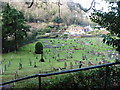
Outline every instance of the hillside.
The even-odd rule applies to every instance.
[[[35,2],[33,6],[31,8],[27,8],[28,6],[29,5],[25,4],[25,2],[11,2],[10,5],[11,5],[17,9],[18,9],[24,13],[25,17],[28,22],[49,22],[53,20],[56,16],[59,16],[59,8],[57,4],[58,3],[50,3],[50,2],[46,4],[41,2]],[[76,3],[72,3],[68,4],[67,2],[63,1],[62,3],[61,1],[60,10],[60,15],[64,22],[64,23],[69,24],[75,24],[73,23],[81,25],[91,24],[90,20],[89,19],[89,12],[85,12],[82,10],[78,8],[75,8],[74,5]]]

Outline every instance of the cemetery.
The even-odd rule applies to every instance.
[[[9,1],[4,2],[0,1],[0,20],[3,22],[0,22],[1,38],[1,46],[0,48],[1,52],[0,56],[0,78],[0,82],[0,89],[5,90],[17,89],[44,90],[79,90],[92,90],[96,89],[105,90],[112,90],[120,88],[120,29],[119,25],[120,17],[120,1],[116,0],[112,3],[111,0],[102,0],[100,3],[100,0],[80,0],[54,0],[38,0],[37,2],[33,0],[27,0],[20,2],[13,2]],[[90,4],[89,8],[85,8],[88,3]],[[82,3],[81,1],[85,1],[86,5]],[[100,9],[96,8],[101,5]],[[106,9],[107,11],[103,11]]]
[[[98,37],[99,38],[83,38],[65,39],[58,39],[60,38],[52,39],[40,39],[36,42],[28,44],[24,46],[20,47],[18,51],[11,52],[7,54],[3,54],[1,62],[2,66],[1,73],[3,82],[11,80],[14,78],[18,78],[31,75],[35,73],[41,73],[58,72],[61,70],[78,69],[76,68],[86,67],[94,65],[104,64],[110,62],[115,62],[115,58],[116,60],[117,58],[118,53],[110,46],[105,45],[107,44],[102,43],[102,38]],[[44,62],[40,61],[41,57],[41,55],[35,53],[35,45],[37,42],[41,42],[43,45],[43,56]]]

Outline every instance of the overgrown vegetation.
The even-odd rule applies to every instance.
[[[61,75],[55,76],[46,77],[46,79],[44,78],[42,78],[41,89],[44,90],[59,90],[63,89],[64,90],[69,89],[71,90],[80,89],[84,90],[87,89],[91,90],[96,89],[100,89],[102,90],[107,89],[109,90],[116,89],[120,88],[120,68],[116,66],[111,66],[107,68],[107,72],[106,73],[106,68],[104,67],[105,68],[100,68],[92,70],[76,72],[74,73]],[[18,88],[27,89],[31,87],[31,89],[34,88],[34,89],[38,89],[38,80],[36,79],[32,79],[32,80],[28,82],[30,83],[26,82],[22,83],[25,85],[22,85],[18,83],[14,88]],[[47,79],[48,78],[50,79]],[[24,84],[25,83],[27,84]]]
[[[114,47],[114,48],[116,48],[117,51],[120,52],[120,25],[119,24],[120,24],[120,1],[113,3],[114,4],[109,7],[109,12],[103,12],[103,11],[94,10],[94,13],[92,13],[92,15],[91,15],[91,19],[93,22],[98,23],[101,26],[105,27],[107,30],[110,31],[111,35],[106,35],[106,36],[105,35],[103,41],[105,43]],[[117,38],[114,38],[111,35],[116,35]]]
[[[25,20],[24,16],[22,12],[12,7],[8,4],[6,4],[3,9],[2,14],[2,50],[3,52],[7,52],[12,51],[18,49],[18,47],[21,42],[22,40],[23,42],[23,39],[27,36],[26,32],[29,31],[29,26],[25,25]]]

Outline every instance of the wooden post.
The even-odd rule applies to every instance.
[[[38,76],[39,86],[39,90],[41,90],[41,76]]]
[[[108,71],[108,66],[106,66],[105,69],[106,69],[105,78],[105,83],[104,90],[107,90],[107,83]]]

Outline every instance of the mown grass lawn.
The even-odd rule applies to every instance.
[[[116,60],[113,58],[109,58],[109,54],[111,53],[115,53],[114,49],[113,48],[102,43],[102,38],[78,38],[76,39],[69,39],[65,40],[61,39],[40,39],[39,42],[42,42],[44,47],[44,56],[45,62],[39,62],[40,58],[40,55],[38,55],[34,54],[34,49],[36,42],[28,44],[18,49],[17,52],[12,52],[5,54],[2,55],[2,68],[0,69],[4,70],[3,74],[0,76],[2,76],[2,80],[3,82],[11,80],[13,80],[15,77],[16,70],[18,74],[17,78],[28,76],[42,72],[54,71],[53,67],[54,68],[63,68],[66,61],[67,65],[67,68],[65,69],[70,69],[70,64],[72,61],[73,67],[74,68],[79,68],[79,63],[78,63],[79,61],[83,61],[85,64],[82,65],[82,67],[86,67],[88,66],[88,62],[92,62],[94,66],[95,65],[98,65],[101,60],[101,58],[104,58],[106,61],[113,62]],[[23,69],[19,70],[19,65],[20,61],[22,64],[22,68]],[[87,60],[83,60],[83,58],[82,58],[85,54],[87,58]],[[36,62],[37,67],[35,68],[34,66]],[[50,46],[50,48],[45,48],[48,46]],[[77,63],[75,63],[75,60],[78,61]],[[58,46],[57,48],[53,48],[56,46]],[[97,55],[97,53],[100,53],[100,55]],[[31,61],[31,66],[30,64]],[[6,71],[5,69],[6,66]]]

